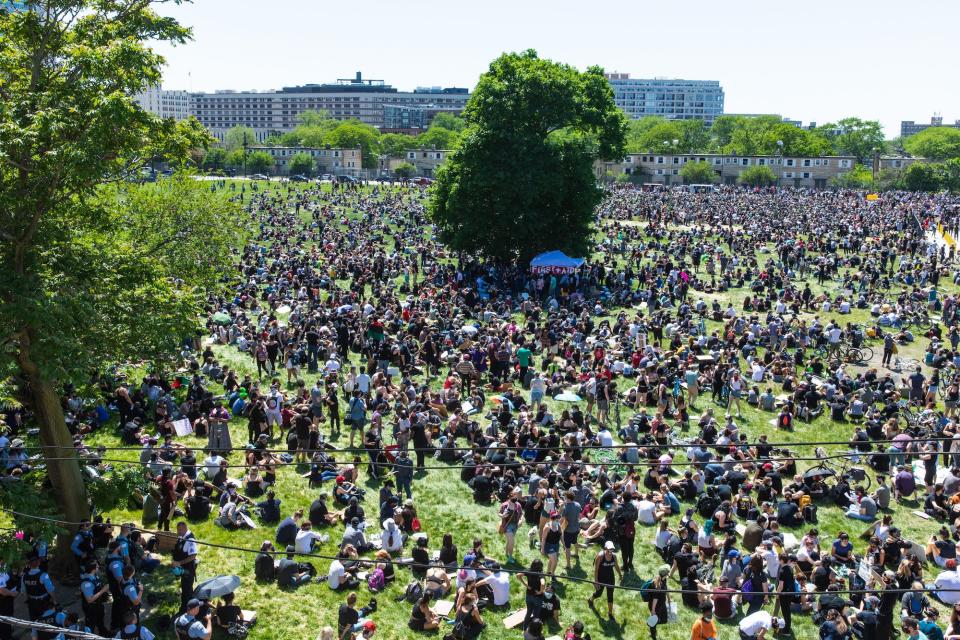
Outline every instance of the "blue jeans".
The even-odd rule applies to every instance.
[[[866,522],[872,522],[875,520],[875,516],[871,516],[860,514],[856,505],[852,505],[849,510],[845,513],[846,517]]]
[[[408,499],[412,499],[411,480],[406,478],[402,479],[398,477],[395,477],[398,493],[403,492]]]

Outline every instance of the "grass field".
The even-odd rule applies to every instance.
[[[295,591],[281,591],[274,585],[259,585],[253,580],[253,553],[201,546],[198,581],[218,574],[235,573],[243,579],[237,598],[241,607],[258,610],[259,621],[250,638],[314,638],[323,625],[336,626],[337,609],[346,595],[334,593],[324,584],[309,584]],[[419,516],[435,550],[443,534],[450,532],[463,553],[474,537],[482,538],[487,556],[503,559],[504,553],[494,508],[474,505],[469,489],[459,479],[459,467],[418,474],[412,486]],[[562,580],[558,593],[562,601],[561,626],[581,618],[593,636],[628,639],[649,637],[644,621],[649,613],[636,592],[618,591],[616,598],[615,619],[609,620],[601,600],[595,610],[586,604],[591,586]],[[848,439],[853,427],[821,417],[809,424],[798,422],[793,432],[778,432],[768,422],[773,416],[744,405],[744,416],[737,424],[752,439],[765,432],[772,441],[794,443],[797,456],[813,456],[812,447],[802,447],[803,442]],[[399,569],[396,584],[378,596],[379,609],[373,618],[378,625],[377,638],[408,638],[417,635],[406,628],[411,605],[394,601],[409,580],[409,573]],[[201,541],[258,550],[262,541],[274,539],[274,528],[265,526],[255,530],[227,531],[214,525],[213,519],[190,527]],[[297,508],[307,509],[320,490],[311,489],[293,468],[281,469],[276,489],[285,517]],[[654,528],[637,527],[636,575],[629,576],[625,584],[636,586],[653,575],[661,561],[652,548]],[[867,525],[844,517],[837,508],[823,506],[819,513],[823,544],[828,547],[837,531],[847,530],[861,552],[864,542],[858,538]],[[910,512],[923,506],[915,502],[905,502],[894,507],[894,518],[907,537],[923,543],[940,527],[937,523],[912,516]],[[148,589],[167,596],[147,617],[147,627],[161,613],[175,613],[178,585],[166,567],[147,579]],[[688,638],[696,613],[681,606],[679,621],[659,627],[658,637],[665,640]],[[215,347],[221,362],[244,373],[257,374],[253,361],[232,347]],[[520,630],[505,631],[501,621],[507,612],[484,613],[488,628],[481,637],[493,640],[521,638]],[[596,549],[580,550],[582,559],[567,575],[581,578],[592,576],[592,562]],[[807,616],[794,616],[794,638],[816,637],[816,630]],[[518,537],[518,559],[525,567],[540,554],[528,547],[523,527]],[[365,507],[369,519],[377,519],[377,485],[368,480]],[[330,541],[320,546],[318,553],[333,555],[341,538],[342,527],[329,528]],[[235,446],[246,442],[246,428],[244,420],[233,420],[231,430]],[[92,443],[116,446],[120,442],[108,429],[93,436]],[[116,511],[110,514],[114,522],[141,519],[137,511]],[[515,609],[523,605],[523,589],[514,580],[511,603]],[[720,638],[736,638],[735,622],[721,623]],[[920,359],[923,345],[918,342],[900,354]],[[114,451],[110,457],[136,461],[137,451]],[[736,291],[728,296],[739,309],[745,292]],[[199,449],[206,441],[188,436],[183,442]],[[862,313],[840,317],[844,322],[868,320]],[[313,559],[319,573],[326,574],[328,561]],[[230,464],[243,464],[241,451],[230,456]],[[712,406],[708,397],[700,397],[697,410]],[[624,406],[621,419],[626,422],[632,413]],[[564,408],[550,399],[556,416]],[[333,439],[334,445],[345,446],[347,438]],[[370,595],[362,587],[360,599],[363,604]],[[831,452],[843,451],[846,447],[825,447]],[[270,189],[280,192],[287,188],[271,184]],[[243,469],[234,469],[233,476],[239,478]],[[801,469],[816,463],[800,462]],[[564,574],[562,558],[557,572]],[[793,530],[800,537],[806,529]],[[441,637],[435,632],[422,635]],[[308,386],[315,379],[307,376]]]

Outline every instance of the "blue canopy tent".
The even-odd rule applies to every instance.
[[[530,267],[532,273],[570,274],[574,272],[584,264],[585,260],[582,258],[572,258],[566,255],[561,251],[550,251],[538,255],[531,260]]]

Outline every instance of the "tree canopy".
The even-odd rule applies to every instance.
[[[711,163],[705,161],[703,162],[686,162],[680,170],[680,175],[687,184],[709,184],[717,181],[717,175]]]
[[[942,160],[960,157],[960,129],[948,127],[931,127],[903,140],[904,147],[910,154],[933,160]]]
[[[85,378],[107,363],[157,356],[196,320],[198,296],[209,283],[209,268],[220,269],[218,243],[230,241],[230,226],[221,218],[234,210],[197,184],[173,180],[170,195],[160,194],[154,184],[128,192],[113,186],[159,153],[174,159],[211,142],[207,133],[194,122],[175,123],[146,113],[131,96],[160,81],[162,59],[146,42],[184,43],[190,30],[154,12],[150,3],[140,0],[44,0],[21,12],[0,12],[0,176],[0,373],[15,373],[22,382],[23,401],[37,417],[42,445],[58,452],[48,460],[46,470],[60,511],[73,523],[89,514],[78,462],[62,453],[74,450],[60,404],[58,384]]]
[[[525,260],[547,249],[559,249],[581,256],[588,251],[594,207],[603,197],[592,171],[595,158],[622,158],[627,124],[623,112],[615,107],[612,91],[599,66],[580,72],[567,65],[539,58],[534,50],[498,56],[482,76],[464,112],[466,124],[459,147],[439,170],[428,208],[442,239],[456,250],[475,252],[500,260]],[[583,135],[553,136],[562,131]]]

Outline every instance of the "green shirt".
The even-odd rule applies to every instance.
[[[516,355],[517,359],[521,367],[529,367],[532,355],[531,351],[525,347],[522,347],[516,351]]]

